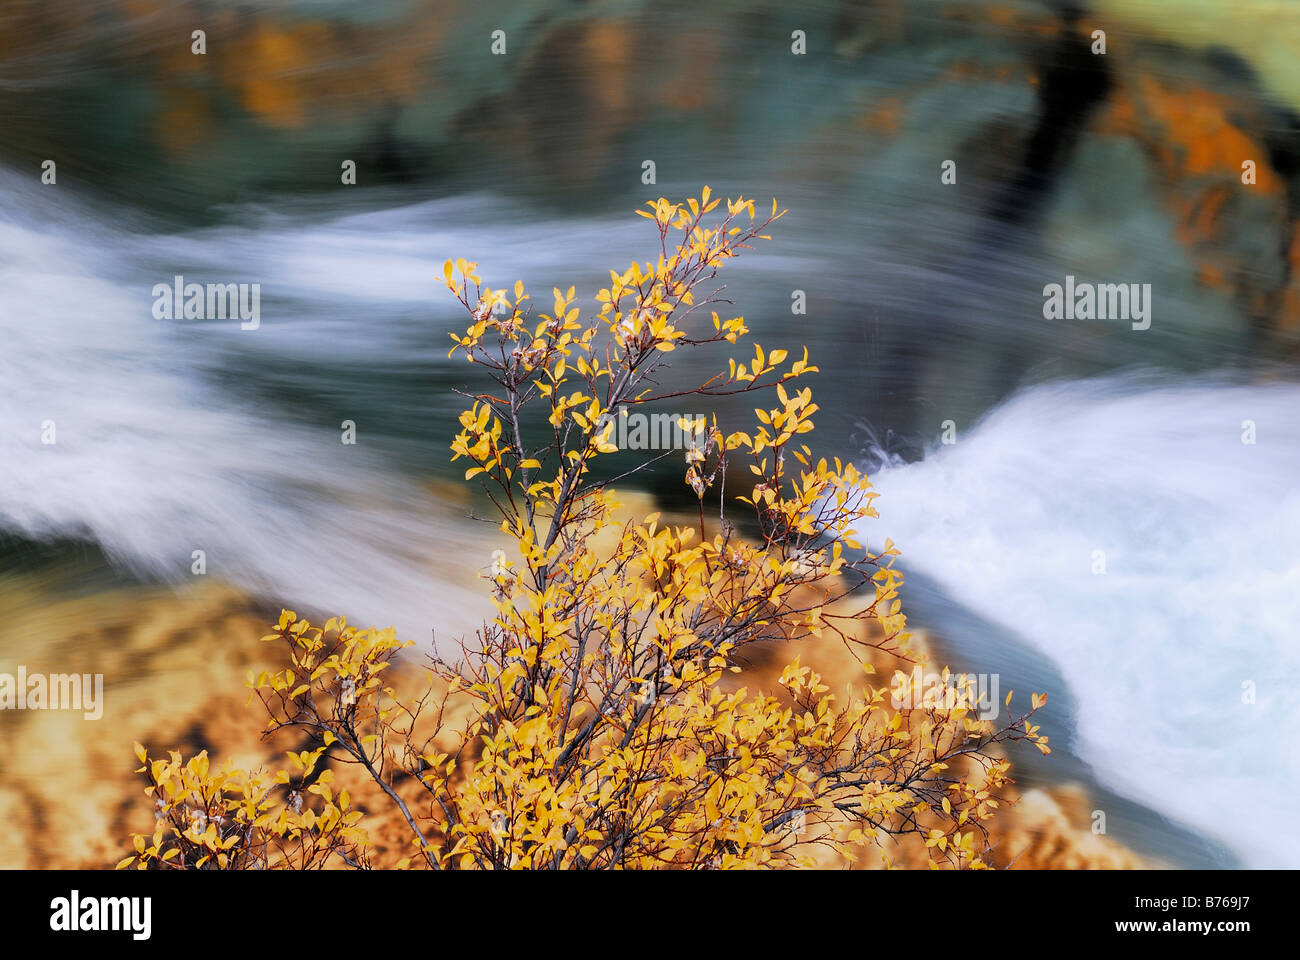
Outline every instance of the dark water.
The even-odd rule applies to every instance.
[[[43,563],[38,544],[92,542],[121,575],[183,581],[194,549],[204,549],[215,573],[269,597],[392,621],[421,634],[472,626],[477,592],[463,557],[489,554],[488,536],[470,521],[446,444],[475,371],[447,358],[448,331],[463,322],[437,280],[444,258],[466,256],[497,287],[522,279],[537,293],[574,284],[584,305],[613,268],[654,255],[654,237],[630,209],[648,198],[714,192],[778,199],[789,211],[765,246],[726,270],[727,293],[765,347],[807,348],[819,368],[817,449],[881,465],[920,461],[906,485],[953,498],[1014,461],[1018,477],[1052,476],[1065,455],[1051,445],[973,428],[1022,388],[1143,369],[1150,402],[1089,419],[1121,386],[1033,396],[1019,408],[1038,429],[1071,421],[1078,470],[1052,481],[1069,495],[1027,518],[1028,496],[1004,496],[939,526],[924,521],[952,505],[882,500],[882,530],[915,552],[912,616],[974,665],[995,663],[1007,685],[1050,691],[1062,750],[1024,776],[1087,779],[1123,841],[1178,865],[1272,862],[1236,821],[1278,822],[1283,810],[1269,798],[1244,811],[1160,801],[1173,773],[1214,783],[1229,748],[1215,743],[1191,768],[1150,759],[1193,749],[1222,708],[1175,686],[1144,690],[1136,717],[1172,719],[1121,761],[1097,749],[1097,712],[1119,685],[1075,668],[1054,641],[1087,621],[1086,607],[1062,602],[1022,629],[1010,602],[991,618],[965,596],[974,573],[920,558],[995,542],[1015,578],[980,580],[989,597],[1017,602],[1067,587],[1044,573],[1035,528],[1083,551],[1162,563],[1164,596],[1207,590],[1199,551],[1244,557],[1226,576],[1259,616],[1209,629],[1203,669],[1276,682],[1292,675],[1291,606],[1281,588],[1300,566],[1293,541],[1273,542],[1255,517],[1220,525],[1220,498],[1250,497],[1290,531],[1294,508],[1294,396],[1252,391],[1261,380],[1291,380],[1295,337],[1291,250],[1300,149],[1291,104],[1248,31],[1218,45],[1187,41],[1193,10],[1142,4],[1143,17],[1035,3],[636,3],[611,11],[561,4],[288,4],[272,13],[225,4],[0,5],[4,169],[0,171],[0,512],[11,562]],[[1156,671],[1203,609],[1191,602],[1172,610],[1133,586],[1096,639],[1099,662],[1124,671],[1137,641]],[[154,318],[151,289],[179,274],[193,281],[261,284],[261,326]],[[1152,285],[1152,321],[1044,319],[1044,286],[1065,280]],[[1271,797],[1296,781],[1300,758],[1243,747],[1233,783]],[[1101,519],[1128,514],[1136,487],[1179,509],[1159,530]],[[1243,467],[1242,420],[1258,419],[1270,456]],[[641,478],[667,504],[683,494],[676,464]],[[722,358],[677,354],[674,375],[705,379]],[[1176,388],[1211,375],[1224,401],[1186,400]],[[950,422],[969,458],[928,458]],[[1295,724],[1291,696],[1271,692],[1263,719]],[[1090,51],[1092,21],[1107,24],[1113,48],[1103,57]],[[1142,449],[1160,449],[1134,473],[1104,469]],[[1242,151],[1259,160],[1257,190],[1239,183]],[[1169,474],[1205,477],[1203,496],[1170,487]],[[724,424],[748,423],[748,403],[718,405]],[[189,53],[194,25],[206,26],[207,54]],[[356,423],[358,446],[338,443],[343,420]],[[1071,747],[1081,706],[1092,736]],[[357,162],[357,186],[339,183],[344,160]],[[56,159],[57,184],[40,183],[41,162]],[[57,447],[39,442],[45,421],[57,423]],[[507,54],[489,52],[495,29],[506,30]],[[807,54],[792,53],[792,32],[806,34]],[[1127,624],[1149,620],[1138,642]]]

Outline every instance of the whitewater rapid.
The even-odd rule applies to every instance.
[[[341,419],[269,405],[241,392],[237,372],[242,361],[282,367],[288,376],[304,356],[329,356],[341,367],[386,343],[372,316],[374,304],[433,297],[433,256],[416,257],[408,247],[418,223],[389,232],[384,250],[367,218],[249,229],[212,228],[177,234],[154,233],[92,211],[28,178],[0,175],[0,495],[0,528],[33,540],[82,539],[98,543],[112,560],[135,574],[182,584],[194,578],[194,551],[203,551],[206,575],[236,584],[258,597],[398,628],[424,643],[433,627],[455,636],[474,630],[486,606],[473,557],[488,565],[496,531],[397,471],[366,439],[379,432],[374,420],[359,416],[357,445],[343,445]],[[198,280],[260,282],[271,295],[259,331],[242,331],[238,322],[164,323],[151,317],[152,286],[178,272],[177,263]],[[429,246],[450,248],[449,237],[434,232]],[[351,260],[339,250],[351,239]]]
[[[1023,638],[1057,663],[1078,704],[1075,751],[1109,787],[1223,841],[1250,867],[1300,866],[1300,841],[1291,825],[1300,774],[1300,388],[1292,383],[1236,384],[1223,380],[1171,383],[1142,376],[1034,385],[998,407],[949,445],[938,445],[920,462],[885,466],[875,478],[880,517],[867,532],[895,539],[909,568],[923,571],[961,604]]]
[[[544,299],[555,282],[583,283],[594,292],[612,251],[654,249],[642,220],[629,216],[543,218],[501,198],[480,193],[415,203],[392,195],[332,201],[326,211],[305,200],[239,208],[228,224],[178,230],[122,207],[98,204],[69,190],[0,168],[0,528],[37,541],[78,538],[95,542],[119,565],[140,575],[183,584],[193,577],[194,551],[203,551],[208,573],[268,600],[397,627],[409,638],[459,637],[473,632],[492,611],[478,573],[490,568],[492,549],[503,545],[496,525],[472,520],[462,484],[427,487],[454,472],[447,467],[464,361],[448,359],[449,332],[466,322],[442,284],[442,261],[464,255],[498,286],[522,279]],[[176,275],[197,283],[261,284],[259,329],[245,331],[238,320],[161,320],[153,314],[155,284],[171,285]],[[447,387],[408,395],[394,378],[414,377]],[[342,444],[344,417],[355,423],[357,445]],[[286,396],[268,402],[266,391],[284,384]],[[52,423],[54,444],[43,442]]]
[[[447,364],[445,338],[428,336],[430,323],[445,331],[454,314],[439,303],[438,266],[446,256],[479,257],[485,274],[548,290],[555,278],[602,280],[591,266],[645,248],[635,217],[530,222],[502,201],[473,196],[327,217],[242,211],[239,225],[167,233],[0,170],[0,527],[33,540],[91,539],[126,570],[180,584],[192,578],[192,552],[205,550],[208,572],[268,599],[388,625],[415,639],[470,632],[486,607],[473,557],[488,565],[496,530],[466,519],[467,505],[427,489],[366,438],[408,427],[359,417],[357,447],[341,445],[339,418],[241,390],[241,371],[271,369],[327,395],[355,364]],[[1252,866],[1300,866],[1300,840],[1287,828],[1300,773],[1296,623],[1300,621],[1300,390],[1294,385],[1114,379],[1033,386],[916,463],[891,465],[875,475],[881,517],[866,533],[895,539],[909,568],[922,571],[959,603],[1021,637],[1057,662],[1079,705],[1075,749],[1109,787],[1222,840]],[[262,328],[243,332],[237,323],[162,323],[151,316],[151,288],[179,273],[198,281],[262,283]],[[449,455],[441,442],[428,450],[431,476]],[[432,423],[434,413],[412,405],[404,419]],[[765,257],[784,277],[800,265]],[[56,444],[41,443],[45,422],[56,424]],[[1241,443],[1246,420],[1255,423],[1256,443]]]

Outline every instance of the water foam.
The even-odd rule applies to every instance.
[[[1034,386],[1007,401],[952,445],[938,447],[920,462],[885,467],[876,478],[881,518],[870,532],[885,531],[901,546],[904,562],[936,579],[960,603],[1018,633],[1057,662],[1079,702],[1076,750],[1107,785],[1221,839],[1253,866],[1300,867],[1300,840],[1289,826],[1300,769],[1300,386],[1288,383],[1244,385],[1215,381],[1162,385],[1133,377]],[[1243,444],[1243,420],[1256,426],[1257,443]],[[1243,683],[1254,684],[1256,703],[1243,703]],[[1104,575],[1092,570],[1104,558]]]
[[[242,398],[196,374],[226,342],[275,352],[294,339],[322,348],[321,328],[310,322],[284,328],[260,347],[236,323],[205,327],[170,325],[152,319],[150,289],[171,249],[190,256],[197,245],[222,273],[206,279],[310,281],[304,273],[327,270],[322,263],[286,267],[284,262],[303,256],[303,244],[287,245],[285,255],[250,277],[233,254],[250,236],[220,229],[173,237],[115,230],[73,203],[7,179],[0,183],[5,202],[0,230],[0,526],[32,539],[83,538],[97,542],[116,562],[142,575],[176,581],[190,578],[193,550],[205,551],[208,574],[229,580],[260,596],[399,627],[423,642],[433,627],[458,633],[474,628],[486,604],[469,555],[489,563],[492,528],[464,521],[464,509],[443,504],[364,447],[342,445],[338,423],[306,423]],[[54,424],[56,443],[41,442],[45,423]],[[393,278],[382,273],[372,279],[381,290]],[[432,288],[432,271],[426,264],[424,286]]]

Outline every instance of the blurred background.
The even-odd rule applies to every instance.
[[[481,385],[446,349],[463,320],[439,280],[444,258],[467,257],[493,286],[575,287],[584,307],[612,269],[655,254],[653,229],[630,212],[646,199],[716,193],[778,199],[789,210],[768,244],[726,269],[727,294],[765,347],[810,348],[820,406],[815,448],[866,464],[883,493],[871,542],[900,544],[910,616],[956,666],[1001,674],[1003,690],[1047,690],[1054,756],[1022,766],[1021,785],[1081,783],[1122,845],[1169,866],[1300,866],[1300,841],[1284,830],[1299,777],[1300,393],[1293,380],[1300,334],[1300,8],[1288,0],[1095,0],[1089,4],[947,0],[444,2],[0,0],[0,670],[105,671],[104,721],[0,713],[0,809],[21,827],[0,843],[0,866],[114,862],[129,808],[132,738],[214,746],[197,689],[241,684],[259,618],[283,605],[387,624],[435,644],[472,630],[485,608],[477,576],[495,543],[448,452],[462,390]],[[261,284],[261,323],[154,318],[152,287],[173,279]],[[1044,286],[1066,280],[1152,285],[1152,321],[1044,319]],[[647,502],[686,505],[679,464],[637,476]],[[676,374],[707,377],[720,357],[676,354]],[[750,422],[747,405],[712,410],[732,430]],[[358,444],[340,444],[342,421],[355,422]]]

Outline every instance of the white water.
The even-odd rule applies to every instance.
[[[877,477],[879,519],[868,532],[878,541],[886,534],[899,543],[904,563],[933,577],[959,602],[1018,634],[1056,661],[1079,703],[1076,751],[1108,786],[1222,840],[1251,867],[1300,867],[1300,837],[1293,827],[1300,763],[1300,385],[1232,385],[1222,382],[1167,384],[1110,378],[1033,387],[1008,401],[950,446],[940,446],[919,463],[886,467]],[[1257,443],[1242,444],[1244,420],[1256,423]],[[1093,574],[1094,551],[1104,551],[1105,574]],[[1245,681],[1254,683],[1256,703],[1242,703]]]
[[[70,537],[93,539],[118,563],[145,575],[182,582],[191,577],[192,550],[206,551],[208,572],[276,602],[301,604],[368,622],[393,623],[417,640],[471,632],[491,609],[475,569],[486,569],[499,538],[495,525],[466,520],[466,506],[449,504],[405,476],[365,439],[443,422],[412,400],[401,409],[411,424],[367,419],[366,399],[407,400],[383,378],[395,366],[416,362],[447,381],[444,403],[454,403],[447,366],[448,331],[465,322],[442,283],[442,262],[460,256],[477,261],[486,280],[501,286],[523,278],[546,311],[553,283],[606,282],[598,267],[656,247],[642,220],[628,216],[566,220],[522,214],[517,206],[483,194],[323,216],[299,203],[293,216],[255,207],[238,210],[238,225],[165,234],[121,208],[91,208],[69,191],[0,169],[0,527],[39,540]],[[152,316],[154,283],[170,284],[177,272],[188,281],[261,284],[261,327],[242,331],[238,321],[159,321]],[[341,444],[341,419],[241,396],[240,374],[253,368],[283,370],[285,379],[327,398],[356,396],[358,445]],[[368,363],[348,394],[334,392],[329,378]],[[426,452],[431,477],[449,458],[449,436]],[[55,424],[56,444],[42,444],[44,422]]]
[[[248,402],[234,389],[207,382],[198,372],[229,351],[291,365],[295,354],[332,354],[341,364],[384,339],[361,310],[337,310],[347,291],[383,302],[433,293],[431,259],[417,267],[402,251],[411,234],[394,231],[387,250],[378,250],[374,225],[346,221],[279,231],[206,230],[178,236],[156,236],[111,226],[53,191],[0,177],[0,523],[0,527],[39,540],[66,537],[91,538],[125,568],[182,583],[191,578],[192,550],[206,551],[207,575],[234,582],[262,597],[399,628],[422,643],[436,625],[440,636],[472,630],[484,611],[483,592],[466,557],[490,558],[492,527],[464,520],[465,509],[448,505],[394,471],[366,445],[364,419],[356,447],[341,444],[339,422],[313,422]],[[262,329],[241,332],[238,322],[181,325],[152,318],[152,284],[166,281],[176,260],[213,266],[191,280],[263,283]],[[265,294],[306,289],[337,306],[333,312],[294,302],[268,305]],[[350,266],[334,250],[349,233],[357,246]],[[56,443],[42,444],[44,422],[54,421]],[[450,245],[445,235],[431,238],[430,246]]]
[[[518,223],[507,208],[486,198],[465,198],[307,222],[267,216],[255,226],[161,236],[63,199],[64,194],[0,173],[0,526],[36,539],[90,537],[127,568],[184,583],[190,576],[191,550],[206,550],[210,573],[272,599],[398,626],[415,639],[470,630],[482,614],[483,593],[465,557],[489,557],[492,529],[421,489],[365,444],[343,447],[336,422],[251,402],[211,370],[241,370],[241,360],[295,367],[303,358],[344,366],[359,359],[408,355],[420,342],[421,324],[446,325],[436,268],[447,255],[479,258],[487,276],[524,279],[538,289],[645,248],[632,220]],[[920,463],[887,469],[876,478],[882,517],[868,533],[896,539],[907,563],[930,574],[960,602],[1025,637],[1057,661],[1080,703],[1077,750],[1110,786],[1224,840],[1253,865],[1300,866],[1300,844],[1288,820],[1300,768],[1296,623],[1300,615],[1300,387],[1152,386],[1111,380],[1032,388]],[[179,262],[192,280],[263,283],[263,328],[160,322],[151,318],[151,286],[168,280]],[[1239,441],[1245,418],[1258,423],[1258,444]],[[44,420],[56,421],[57,444],[40,444]],[[1240,703],[1245,679],[1257,684],[1257,704]],[[1092,574],[1093,550],[1106,551],[1106,575]],[[423,349],[431,362],[446,363],[444,350]]]

